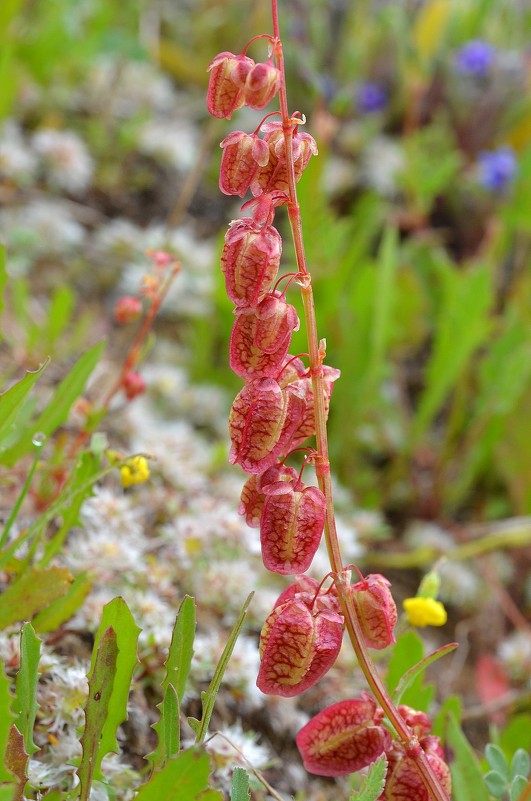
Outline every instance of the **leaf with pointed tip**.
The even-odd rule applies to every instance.
[[[222,801],[222,794],[209,788],[208,780],[211,769],[210,761],[207,753],[202,748],[192,748],[180,753],[177,757],[169,760],[161,771],[153,773],[148,782],[140,788],[136,796],[135,801],[187,801]]]
[[[38,670],[41,640],[37,637],[31,623],[26,622],[21,629],[20,666],[16,680],[16,696],[12,708],[18,716],[17,727],[23,735],[25,749],[30,756],[39,748],[33,743],[33,731],[37,708],[37,698]]]
[[[91,667],[88,677],[90,681],[94,671],[99,643],[105,632],[111,627],[116,634],[118,653],[115,670],[115,678],[102,731],[95,768],[95,775],[99,776],[99,768],[102,758],[109,752],[119,753],[119,747],[116,737],[117,727],[127,719],[127,704],[133,670],[138,662],[136,649],[139,634],[141,630],[136,624],[126,603],[121,597],[116,597],[104,607],[100,626],[96,635]]]
[[[49,364],[50,359],[48,359],[35,371],[27,372],[23,378],[0,395],[0,457],[8,442],[13,432],[13,427],[28,395],[36,382]]]
[[[81,741],[83,751],[80,765],[77,772],[80,782],[80,801],[88,801],[94,773],[98,770],[102,758],[107,752],[102,749],[104,727],[108,720],[112,697],[117,675],[117,664],[119,653],[117,632],[110,626],[101,633],[94,647],[93,660],[89,680],[89,689],[87,702],[85,708],[85,726]]]
[[[206,692],[201,693],[202,709],[202,716],[200,722],[192,718],[188,718],[188,722],[196,735],[196,744],[202,743],[206,736],[210,722],[217,694],[224,674],[242,627],[248,607],[255,592],[251,592],[245,601],[239,616],[234,626],[215,670],[214,675]]]
[[[153,727],[158,736],[158,743],[156,748],[147,758],[154,763],[155,768],[162,766],[173,753],[174,744],[177,743],[177,752],[179,747],[179,707],[183,697],[193,655],[193,648],[196,620],[194,599],[189,596],[185,596],[181,604],[176,618],[167,660],[165,664],[166,674],[161,686],[164,696],[163,702],[158,705],[160,716],[159,720]],[[175,695],[175,702],[168,691],[170,687]]]
[[[246,770],[240,767],[236,767],[234,768],[231,792],[230,801],[250,801],[251,796],[250,795],[249,776]]]
[[[412,667],[424,658],[424,643],[416,631],[408,631],[401,634],[393,648],[388,665],[386,680],[387,687],[391,692],[395,690],[404,674]],[[427,711],[435,693],[435,688],[433,684],[424,684],[422,675],[417,675],[403,694],[402,703],[420,711]]]
[[[5,675],[2,663],[0,661],[0,782],[12,781],[13,777],[9,770],[5,767],[4,756],[7,750],[11,726],[15,720],[15,716],[11,710],[11,706],[13,698],[10,692],[10,681]]]
[[[453,651],[458,647],[458,643],[451,643],[437,649],[433,652],[418,662],[405,673],[403,675],[395,689],[392,695],[392,699],[395,704],[399,704],[404,693],[417,677],[422,676],[429,665]]]
[[[34,617],[32,622],[35,630],[41,633],[51,632],[57,630],[61,624],[68,620],[82,605],[92,586],[92,581],[85,572],[77,576],[64,595],[51,603]]]
[[[89,378],[101,357],[105,344],[102,340],[83,354],[59,385],[50,401],[32,426],[26,428],[19,440],[2,455],[1,461],[10,466],[32,450],[34,432],[41,432],[47,436],[55,432],[59,426],[63,425],[67,419],[72,405],[82,393]]]
[[[31,618],[35,614],[66,593],[73,580],[71,573],[65,568],[54,566],[43,570],[33,567],[13,582],[8,587],[0,597],[0,629],[5,628],[15,622]]]
[[[5,766],[16,779],[15,791],[12,797],[11,801],[24,801],[24,788],[27,781],[27,765],[29,757],[24,748],[24,737],[15,724],[13,724],[10,729],[8,741],[5,756]]]
[[[348,801],[377,801],[384,789],[388,762],[385,753],[384,753],[369,766],[367,773],[363,778],[361,788],[357,791],[353,792]]]

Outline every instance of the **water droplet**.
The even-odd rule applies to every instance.
[[[32,442],[35,447],[42,448],[45,443],[47,438],[45,434],[41,432],[37,432],[33,435]]]

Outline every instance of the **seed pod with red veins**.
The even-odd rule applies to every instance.
[[[283,390],[273,378],[263,378],[248,382],[239,393],[232,406],[229,418],[229,430],[231,439],[230,464],[239,463],[247,473],[262,473],[288,452],[293,433],[300,422],[304,407],[303,399],[289,387]]]
[[[356,772],[370,764],[391,747],[391,735],[381,724],[383,713],[376,707],[376,703],[364,693],[361,698],[344,700],[327,707],[310,720],[297,735],[296,742],[307,771],[316,775],[329,776],[341,776]]]
[[[245,103],[250,107],[257,110],[262,109],[269,103],[276,94],[280,86],[280,72],[270,61],[262,63],[257,63],[248,73],[246,77],[244,90],[245,96]]]
[[[229,359],[231,368],[236,374],[245,379],[276,376],[280,371],[291,342],[292,332],[298,330],[299,322],[296,310],[278,291],[267,295],[255,308],[241,308],[236,310],[237,315],[230,338]]]
[[[298,475],[296,469],[280,464],[271,467],[262,474],[255,474],[251,475],[244,485],[242,489],[238,511],[240,515],[245,515],[247,524],[251,527],[258,528],[260,524],[260,520],[266,496],[263,491],[262,486],[270,484],[275,484],[281,492],[283,485],[288,493],[291,488],[290,482],[297,479]]]
[[[430,801],[431,797],[419,773],[414,759],[407,755],[403,747],[399,743],[394,742],[391,749],[387,750],[388,766],[384,790],[377,801],[409,801],[413,799],[417,801]],[[446,793],[451,797],[451,777],[449,768],[444,759],[444,753],[438,737],[429,735],[420,739],[419,746],[425,753],[430,766]]]
[[[221,191],[225,194],[243,197],[247,192],[251,184],[254,180],[260,168],[267,165],[269,158],[269,148],[266,142],[259,138],[257,134],[248,134],[236,130],[223,139],[219,146],[223,149],[220,171],[219,186]]]
[[[255,196],[264,192],[280,191],[288,193],[289,189],[286,160],[284,135],[281,122],[267,122],[260,129],[265,132],[263,141],[267,143],[269,148],[269,159],[267,165],[260,169],[255,180],[251,185],[251,190]],[[305,132],[299,132],[297,125],[294,130],[292,143],[294,164],[295,180],[299,181],[312,155],[316,155],[318,151],[316,143],[312,136]]]
[[[417,737],[421,738],[428,734],[431,729],[431,721],[428,715],[424,712],[415,710],[408,706],[402,704],[398,706],[399,713],[406,723]]]
[[[225,277],[227,296],[239,307],[254,307],[266,296],[277,276],[282,249],[282,240],[277,230],[271,225],[260,226],[250,219],[235,220],[227,231],[221,258],[221,266]]]
[[[210,72],[207,96],[207,109],[213,117],[230,119],[234,111],[242,107],[245,102],[244,84],[248,74],[255,65],[254,60],[242,54],[238,55],[226,51],[217,55],[212,61],[208,68]]]
[[[304,593],[275,607],[268,617],[261,632],[260,643],[261,666],[257,679],[257,686],[263,693],[291,697],[298,695],[312,686],[328,671],[335,661],[341,648],[343,625],[343,616],[332,608],[334,602],[326,596],[320,596],[314,600],[314,596]]]
[[[305,412],[300,425],[294,435],[293,442],[293,447],[297,447],[307,439],[315,434],[315,412],[313,388],[311,375],[307,374],[291,383],[292,386],[297,388],[303,396],[305,400]],[[322,365],[324,384],[324,393],[325,419],[327,419],[330,405],[330,399],[332,394],[334,383],[340,376],[340,370],[326,365]]]
[[[395,642],[394,631],[397,620],[397,613],[396,606],[389,589],[390,583],[385,577],[379,574],[370,574],[359,582],[349,587],[349,595],[355,607],[364,634],[366,645],[371,648],[382,649]]]
[[[265,567],[273,572],[287,575],[305,572],[309,568],[320,542],[323,530],[326,507],[326,498],[318,487],[304,485],[300,480],[293,481],[290,492],[278,493],[275,488],[265,487],[264,492],[266,496],[260,523],[260,531],[262,556]]]

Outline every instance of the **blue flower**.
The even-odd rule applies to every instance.
[[[493,192],[503,192],[507,190],[509,185],[513,180],[516,174],[517,168],[517,161],[514,152],[510,147],[505,146],[492,151],[484,151],[479,154],[478,159],[478,179],[480,184],[485,188]]]
[[[384,89],[376,83],[370,82],[364,82],[358,86],[356,101],[358,109],[361,113],[367,114],[381,111],[387,106],[387,95]]]
[[[479,77],[483,77],[487,75],[493,63],[496,53],[495,48],[490,44],[481,40],[471,40],[461,47],[457,52],[455,58],[455,64],[458,71],[463,74]]]

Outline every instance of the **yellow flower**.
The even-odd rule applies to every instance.
[[[144,483],[149,478],[150,474],[148,463],[145,457],[141,456],[135,456],[128,460],[125,464],[120,467],[121,479],[122,487],[127,488],[134,484]]]
[[[447,613],[443,603],[432,598],[418,597],[407,598],[403,602],[403,606],[410,624],[417,627],[424,627],[429,625],[436,626],[441,626],[445,624],[447,620]]]

